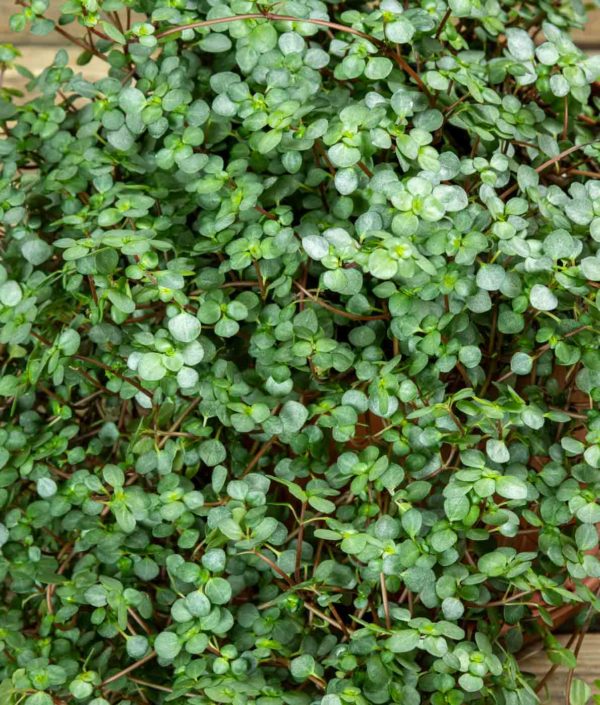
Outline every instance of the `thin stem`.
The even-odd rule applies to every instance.
[[[142,618],[130,607],[128,607],[128,612],[132,618],[136,621],[145,632],[149,635],[153,632],[151,630]]]
[[[303,502],[301,507],[301,511],[299,519],[299,531],[297,540],[295,562],[295,580],[300,583],[301,577],[302,551],[304,527],[304,520],[307,503]]]
[[[270,663],[284,668],[289,671],[290,669],[290,662],[288,659],[280,657],[271,657],[266,660],[260,662],[266,665]],[[325,682],[317,676],[313,674],[308,676],[308,680],[313,683],[322,690],[324,690],[326,686]]]
[[[169,693],[173,692],[172,688],[140,679],[132,677],[130,677],[129,680],[137,684],[153,689]]]
[[[249,13],[193,22],[183,25],[172,27],[155,34],[156,39],[160,39],[180,32],[187,29],[194,29],[203,28],[219,24],[230,23],[235,21],[260,19],[272,21],[281,21],[311,24],[329,29],[333,29],[359,37],[368,41],[388,54],[413,79],[420,89],[432,103],[432,96],[420,77],[401,56],[390,51],[384,42],[366,33],[349,26],[327,20],[316,18],[303,18],[286,15],[282,15],[266,12],[264,13]]]
[[[439,25],[434,36],[435,36],[436,39],[439,38],[447,22],[450,17],[452,12],[451,8],[448,8]]]
[[[267,291],[258,260],[254,260],[254,268],[256,272],[258,284],[263,302],[267,297]]]
[[[150,399],[153,399],[153,393],[145,388],[135,380],[120,373],[109,366],[101,362],[85,356],[79,355],[72,356],[76,359],[98,367],[106,371],[124,381],[130,384]]]
[[[447,117],[454,109],[456,107],[466,100],[471,96],[467,93],[462,96],[456,100],[454,102],[444,109],[444,112],[447,120]]]
[[[391,621],[389,609],[388,595],[386,586],[385,581],[385,576],[382,571],[380,574],[380,581],[382,597],[382,601],[384,610],[385,617],[386,627],[389,631],[391,628]]]
[[[254,456],[248,465],[247,465],[242,474],[242,477],[245,477],[256,465],[266,452],[267,453],[276,440],[276,437],[273,437],[263,445],[261,449]]]
[[[281,577],[285,580],[285,581],[290,587],[294,587],[294,584],[292,580],[289,575],[284,572],[281,568],[268,557],[256,550],[252,550],[248,552],[256,556],[264,562],[275,572]]]
[[[188,406],[182,413],[174,422],[171,426],[166,433],[164,438],[160,441],[158,445],[159,449],[162,449],[167,442],[170,436],[175,433],[182,423],[193,410],[198,406],[201,401],[201,397],[196,397]]]
[[[372,178],[374,174],[373,173],[362,161],[360,161],[356,164],[367,177]]]
[[[349,631],[345,625],[339,623],[328,616],[309,602],[304,602],[304,606],[311,612],[322,619],[335,628],[341,630],[345,635],[349,635]]]
[[[135,670],[144,664],[156,657],[156,653],[153,649],[151,652],[144,657],[110,677],[106,679],[101,683],[101,688],[117,680],[123,676]]]
[[[348,26],[326,20],[315,18],[302,18],[265,12],[267,13],[248,13],[206,20],[201,20],[182,25],[169,28],[155,34],[156,39],[160,39],[170,35],[175,34],[187,29],[195,29],[207,27],[218,24],[229,23],[243,20],[264,19],[272,21],[284,21],[306,23],[337,30],[358,36],[369,41],[375,45],[379,45],[381,41],[364,32]]]
[[[543,163],[539,166],[534,169],[538,174],[542,172],[547,168],[560,161],[574,152],[596,143],[600,140],[595,140],[590,142],[572,146],[559,154]],[[518,183],[515,183],[501,194],[500,198],[503,200],[513,193],[518,189]]]
[[[364,315],[356,314],[339,309],[328,303],[320,299],[302,286],[299,282],[294,281],[294,286],[315,303],[335,314],[356,321],[382,320],[386,320],[391,317],[387,314],[381,314],[365,316]]]
[[[56,24],[54,28],[57,33],[66,38],[70,42],[80,47],[85,51],[89,51],[99,58],[108,63],[108,58],[94,47],[89,45],[81,39],[72,35]]]
[[[135,380],[124,375],[104,363],[89,357],[77,354],[72,356],[72,358],[100,368],[106,371],[124,381],[130,384],[151,399],[153,399],[153,393],[146,389]],[[51,341],[32,331],[32,336],[34,337],[45,345],[51,347],[52,345]]]
[[[600,179],[600,172],[591,171],[587,170],[571,169],[566,172],[571,175],[583,176],[587,178]]]

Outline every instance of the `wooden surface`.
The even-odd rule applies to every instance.
[[[585,49],[589,49],[595,53],[600,52],[600,10],[595,10],[589,13],[590,21],[583,31],[574,32],[573,37],[578,45]]]
[[[600,693],[600,689],[594,682],[600,679],[600,634],[587,634],[584,640],[578,658],[578,666],[575,672],[575,677],[587,682],[594,694]],[[542,705],[566,705],[565,688],[567,682],[568,672],[566,668],[558,668],[548,680],[539,694]],[[535,651],[535,647],[531,647],[531,655],[525,655],[520,662],[522,670],[542,678],[552,666],[543,654]],[[568,640],[568,636],[560,636],[559,640],[565,645]]]
[[[41,37],[32,35],[28,32],[18,33],[11,33],[9,29],[9,16],[14,12],[15,0],[0,0],[0,43],[11,42],[21,51],[22,56],[19,62],[34,73],[47,66],[57,50],[63,47],[69,52],[70,65],[75,66],[75,61],[81,50],[77,47],[65,46],[65,39],[56,33]],[[590,22],[584,31],[574,33],[574,38],[581,47],[591,53],[600,53],[600,9],[590,12]],[[94,59],[84,67],[77,67],[76,71],[84,74],[87,79],[94,80],[104,75],[106,67],[100,59]],[[26,84],[26,80],[14,70],[8,70],[4,77],[4,85],[22,90]],[[57,16],[58,9],[62,3],[61,0],[50,0],[50,9],[49,16]],[[73,29],[69,28],[71,32],[76,32],[74,24]]]

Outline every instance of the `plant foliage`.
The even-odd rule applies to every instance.
[[[600,206],[598,103],[591,88],[600,75],[600,57],[584,57],[567,35],[585,20],[579,0],[417,0],[335,4],[314,0],[284,0],[271,7],[242,0],[67,0],[57,21],[47,17],[47,0],[25,0],[10,21],[41,36],[55,30],[81,48],[79,63],[106,61],[106,77],[92,83],[69,66],[65,50],[30,84],[28,97],[6,88],[0,93],[0,221],[3,228],[0,279],[1,408],[0,449],[1,556],[0,701],[17,705],[184,703],[248,705],[459,705],[464,702],[533,705],[537,699],[531,679],[518,668],[516,655],[531,636],[541,636],[553,662],[574,667],[574,656],[551,635],[554,614],[577,607],[582,631],[598,607],[600,492],[600,355],[598,351]],[[583,705],[590,690],[577,679],[570,688],[574,704]],[[0,47],[1,70],[19,60],[14,47]]]

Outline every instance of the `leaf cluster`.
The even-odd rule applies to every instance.
[[[571,0],[383,0],[373,3],[284,0],[273,6],[247,0],[66,0],[56,21],[44,0],[22,0],[10,21],[13,31],[57,32],[80,47],[79,69],[70,68],[64,49],[29,83],[27,96],[0,87],[0,510],[0,702],[12,705],[137,705],[142,703],[284,705],[536,705],[534,682],[518,667],[517,654],[531,638],[541,638],[553,663],[574,667],[576,657],[552,635],[556,615],[570,608],[582,633],[598,608],[600,495],[600,257],[599,57],[585,57],[568,36],[586,20],[580,2]],[[571,705],[586,705],[588,685],[570,678]],[[106,62],[106,75],[93,82],[84,77],[91,57]],[[0,46],[0,72],[19,62],[16,49]]]

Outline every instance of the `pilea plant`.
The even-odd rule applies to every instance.
[[[581,637],[562,647],[551,630],[567,616],[577,636],[588,630],[599,603],[600,387],[599,322],[600,150],[594,81],[600,77],[600,57],[585,57],[567,36],[586,19],[579,1],[422,0],[328,3],[317,0],[283,0],[273,5],[240,0],[66,0],[58,20],[47,17],[47,0],[23,0],[10,20],[14,31],[58,32],[81,48],[79,71],[69,68],[65,50],[29,83],[27,97],[5,87],[0,94],[0,214],[3,264],[0,268],[0,452],[1,554],[0,701],[15,705],[186,703],[248,705],[460,705],[468,702],[533,705],[542,686],[518,666],[518,653],[532,638],[540,639],[554,664],[568,665],[567,704],[584,705],[591,690],[572,676]],[[84,68],[92,58],[106,62],[106,77],[91,83]],[[19,61],[14,47],[0,47],[1,69]]]

